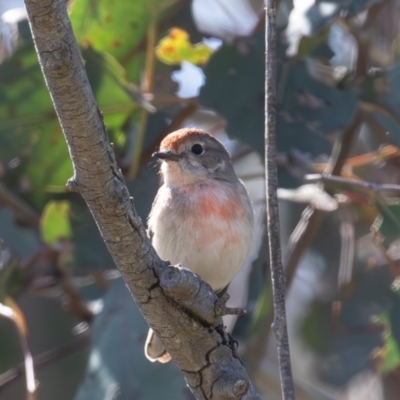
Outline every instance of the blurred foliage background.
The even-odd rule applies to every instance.
[[[277,135],[283,257],[288,280],[288,319],[293,368],[298,399],[396,400],[400,391],[400,288],[399,271],[400,249],[400,45],[400,0],[279,0],[278,5],[278,118]],[[84,202],[78,195],[66,192],[65,183],[73,173],[68,151],[38,64],[21,0],[0,0],[0,400],[27,398],[23,359],[33,355],[38,399],[80,400],[143,399],[191,399],[176,366],[151,364],[144,358],[143,349],[147,327],[116,270]],[[183,126],[200,126],[220,138],[231,151],[234,167],[249,189],[257,215],[253,249],[241,274],[230,286],[231,305],[247,305],[248,316],[225,321],[240,343],[239,352],[265,400],[280,398],[274,338],[269,334],[272,317],[268,261],[264,225],[265,198],[263,175],[264,131],[264,12],[261,0],[118,0],[75,0],[69,3],[71,20],[93,91],[103,115],[119,164],[140,215],[145,220],[160,182],[151,155],[166,134]]]

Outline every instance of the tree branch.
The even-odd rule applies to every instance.
[[[104,240],[114,260],[142,313],[184,375],[187,383],[197,399],[259,399],[244,367],[227,341],[223,329],[215,329],[222,326],[222,319],[214,310],[217,298],[209,286],[189,271],[171,267],[169,263],[161,260],[150,243],[141,220],[137,214],[121,173],[117,166],[102,119],[87,78],[77,44],[73,35],[64,0],[25,0],[29,21],[41,67],[68,145],[74,168],[74,177],[70,179],[67,185],[69,189],[79,192],[85,200],[98,226]],[[186,293],[182,307],[180,295]],[[181,290],[183,284],[187,289]]]
[[[33,365],[36,370],[51,363],[61,360],[64,358],[72,355],[87,348],[91,342],[88,334],[84,334],[69,342],[58,347],[41,353],[33,357]],[[25,363],[21,363],[20,365],[5,372],[0,375],[0,390],[4,389],[8,384],[21,377],[26,375],[25,367]]]
[[[13,309],[0,303],[0,316],[7,318],[13,322],[17,331],[24,358],[24,367],[26,382],[27,397],[25,398],[28,400],[36,400],[36,389],[35,376],[32,356],[29,348],[27,340],[19,325],[17,317]]]
[[[8,189],[4,184],[0,183],[0,204],[4,205],[10,208],[15,214],[18,220],[31,227],[37,227],[39,222],[39,217],[35,211],[26,203]]]
[[[346,178],[338,176],[329,175],[321,174],[312,174],[304,176],[307,182],[322,182],[330,186],[331,191],[332,193],[335,189],[350,190],[360,190],[363,192],[378,192],[378,193],[387,191],[394,192],[398,195],[400,194],[400,185],[394,184],[381,184],[370,182]]]
[[[273,327],[277,340],[281,385],[284,400],[291,400],[295,398],[293,381],[291,369],[289,345],[287,332],[285,303],[286,281],[281,258],[279,219],[277,192],[278,183],[277,178],[276,153],[276,0],[266,0],[266,70],[265,93],[265,147],[267,218],[271,274],[273,291],[274,319]]]
[[[290,237],[286,252],[285,263],[285,268],[287,280],[287,286],[290,287],[292,281],[298,264],[304,252],[311,244],[318,231],[325,214],[325,212],[318,210],[311,206],[307,206],[303,212],[300,220]],[[338,138],[336,142],[330,158],[331,159],[329,168],[326,169],[331,171],[331,175],[340,175],[342,169],[348,156],[359,129],[362,122],[362,115],[359,111],[350,125],[344,129],[342,133]]]

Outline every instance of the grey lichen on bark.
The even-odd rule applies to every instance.
[[[104,124],[86,75],[80,53],[68,17],[65,0],[25,0],[30,25],[41,67],[68,146],[74,169],[74,176],[69,181],[66,187],[80,193],[85,200],[96,222],[102,236],[115,262],[141,311],[183,373],[190,388],[197,399],[260,399],[234,349],[226,339],[221,318],[221,304],[209,286],[186,269],[181,277],[181,272],[159,258],[147,237],[142,221],[137,214],[121,173],[117,166]]]

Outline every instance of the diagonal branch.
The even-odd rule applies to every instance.
[[[0,316],[7,318],[13,322],[16,328],[18,335],[23,354],[24,360],[24,366],[26,382],[27,397],[25,398],[28,400],[36,400],[36,388],[34,368],[32,356],[30,351],[26,337],[22,331],[18,322],[17,317],[13,309],[0,303]]]
[[[184,375],[187,383],[197,399],[259,399],[245,369],[227,340],[225,332],[221,329],[222,319],[215,311],[217,299],[211,288],[188,270],[170,267],[169,263],[161,260],[148,240],[143,224],[136,211],[110,146],[105,127],[87,78],[77,44],[72,32],[64,0],[25,0],[29,20],[40,64],[68,145],[74,168],[74,177],[68,181],[68,189],[78,191],[85,200],[98,226],[102,236],[114,260],[142,313]]]
[[[265,148],[267,216],[271,275],[272,279],[274,314],[274,320],[273,327],[277,340],[279,366],[282,391],[284,400],[294,400],[295,396],[291,367],[285,307],[286,280],[282,265],[280,241],[279,218],[277,191],[278,184],[277,179],[276,150],[276,0],[267,0],[266,5],[266,70],[265,93]]]

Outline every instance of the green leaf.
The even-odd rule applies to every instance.
[[[393,241],[397,240],[400,236],[400,204],[387,205],[381,202],[375,204],[381,214],[376,218],[371,230],[380,235],[383,244],[387,249]]]
[[[395,136],[396,144],[400,146],[400,128],[399,124],[400,118],[400,114],[399,110],[400,104],[400,94],[397,89],[400,83],[400,62],[398,61],[395,65],[390,68],[388,68],[387,73],[384,77],[386,81],[384,87],[385,89],[388,88],[391,90],[381,90],[380,96],[379,100],[387,106],[392,110],[392,116],[391,120],[395,123],[395,127],[389,127],[392,129],[388,132]],[[378,87],[382,87],[382,85],[377,85]]]
[[[139,83],[142,77],[145,61],[146,36],[153,17],[156,23],[171,15],[176,10],[172,6],[180,0],[138,0],[134,2],[127,0],[121,0],[116,3],[109,0],[99,0],[95,2],[91,0],[80,0],[74,2],[70,16],[75,35],[80,46],[84,48],[92,47],[95,51],[108,54],[116,59],[124,66],[129,82]]]
[[[249,43],[248,53],[244,56],[238,53],[236,49],[229,45],[225,45],[213,54],[205,68],[206,82],[200,93],[200,101],[204,106],[212,108],[224,116],[228,121],[227,129],[228,133],[240,138],[257,150],[263,153],[264,143],[264,58],[264,51],[265,47],[263,35],[259,35]]]
[[[302,323],[301,332],[301,336],[305,344],[314,351],[322,353],[326,351],[328,348],[333,335],[332,330],[332,326],[331,305],[326,302],[316,301],[307,309],[307,313]]]
[[[0,158],[6,162],[14,158],[19,158],[22,162],[22,171],[25,175],[33,195],[32,202],[39,206],[44,200],[44,192],[47,185],[64,187],[66,181],[72,174],[72,166],[64,139],[47,89],[45,85],[32,42],[26,41],[17,51],[12,58],[0,65],[0,75],[1,79],[0,92]]]
[[[326,46],[329,36],[329,30],[325,29],[318,34],[312,37],[302,36],[300,40],[298,45],[296,54],[290,54],[290,56],[295,56],[300,59],[308,55],[314,54],[314,53],[323,48],[330,56],[334,55],[327,45]]]
[[[306,62],[300,62],[293,65],[289,72],[283,99],[282,109],[289,114],[289,118],[306,124],[313,127],[312,129],[323,134],[328,134],[345,127],[352,122],[355,112],[357,104],[357,95],[355,91],[351,90],[341,90],[326,84],[317,80],[311,75]]]
[[[348,126],[353,120],[357,104],[357,96],[355,91],[338,89],[315,79],[309,71],[307,63],[303,61],[292,64],[278,64],[279,80],[277,86],[281,92],[278,105],[277,142],[278,151],[286,151],[293,147],[316,155],[330,150],[330,144],[324,135],[333,133]],[[252,39],[244,56],[232,46],[225,45],[212,56],[205,69],[206,83],[201,90],[200,100],[203,105],[214,109],[227,119],[227,129],[228,133],[241,139],[263,154],[264,146],[264,36],[260,34]]]
[[[19,153],[29,152],[38,140],[41,133],[41,127],[50,121],[55,122],[55,116],[50,97],[42,76],[33,44],[29,42],[24,44],[12,57],[0,65],[0,158],[5,161],[9,160],[19,155]]]
[[[272,285],[265,285],[257,300],[256,306],[255,306],[248,331],[249,334],[253,334],[260,330],[265,320],[270,317],[270,312],[272,308]]]
[[[375,357],[379,357],[379,361],[378,366],[381,373],[386,374],[391,372],[397,368],[400,364],[400,352],[399,347],[397,342],[393,336],[391,330],[391,326],[390,319],[387,312],[385,312],[380,314],[374,318],[374,322],[386,326],[383,335],[383,345],[375,353]]]
[[[52,245],[61,239],[68,239],[72,237],[72,231],[69,218],[70,208],[70,203],[67,201],[49,201],[43,211],[40,222],[40,230],[43,241],[48,245]]]
[[[44,82],[33,46],[32,42],[25,42],[10,59],[0,65],[0,157],[4,163],[18,157],[21,161],[21,173],[26,179],[28,187],[31,191],[31,202],[40,209],[48,198],[47,192],[64,192],[67,179],[73,175],[72,165],[65,140],[60,127],[47,89]],[[104,117],[105,124],[110,131],[121,132],[125,123],[132,113],[140,107],[132,101],[125,89],[126,82],[124,70],[112,56],[106,54],[102,56],[91,49],[86,49],[82,55],[86,64],[86,70],[95,96]],[[120,137],[119,143],[123,143]]]
[[[129,0],[121,0],[116,3],[112,0],[99,0],[95,2],[91,0],[79,0],[74,3],[70,16],[74,32],[78,42],[84,46],[91,46],[96,50],[102,52],[106,52],[120,60],[139,48],[141,42],[145,39],[148,27],[150,23],[150,19],[154,17],[158,20],[165,16],[170,6],[177,2],[177,0],[137,0],[133,2]]]
[[[90,84],[101,109],[107,118],[106,122],[108,126],[118,126],[126,120],[128,112],[138,108],[136,104],[132,102],[131,98],[126,92],[125,87],[127,84],[124,68],[120,65],[114,57],[106,53],[102,54],[97,52],[90,47],[82,51],[82,57],[85,62],[85,68],[88,74]]]

